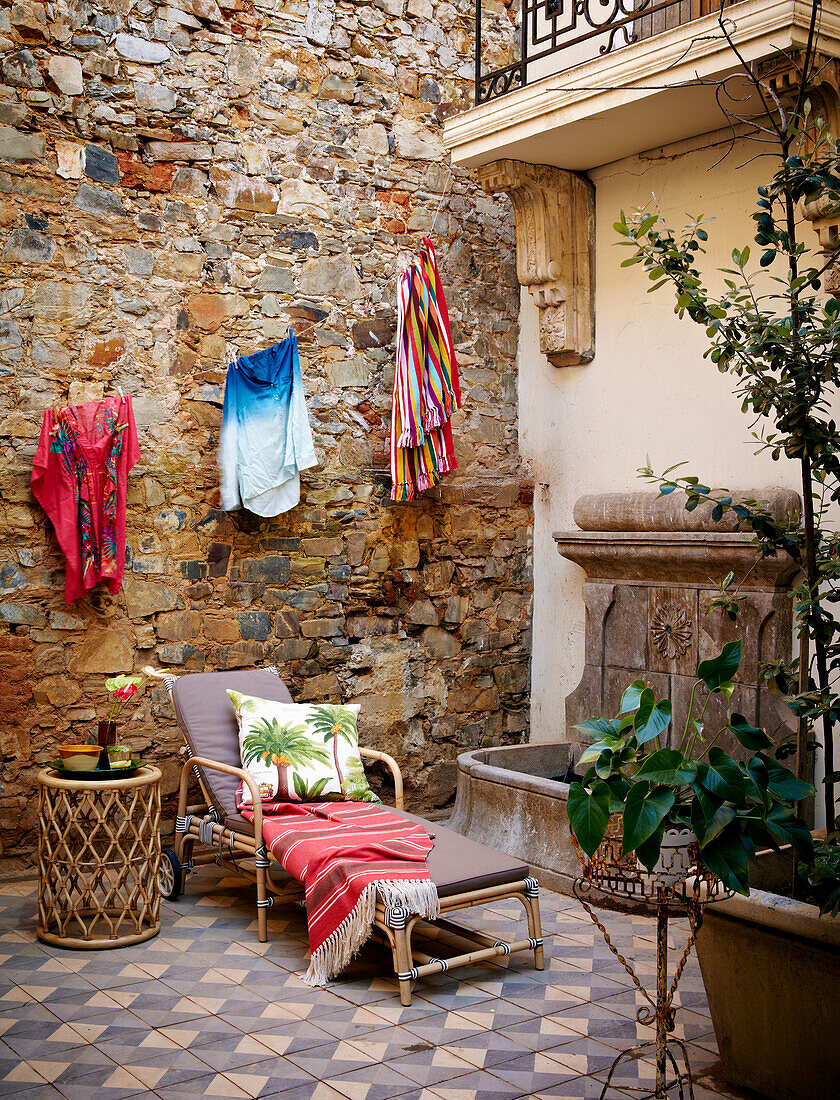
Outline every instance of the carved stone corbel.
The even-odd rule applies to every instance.
[[[520,284],[528,287],[540,311],[540,348],[555,367],[588,363],[594,356],[594,189],[590,181],[574,173],[553,167],[501,159],[478,168],[478,180],[486,193],[506,192],[512,200],[516,219],[517,271]]]

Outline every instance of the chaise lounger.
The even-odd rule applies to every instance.
[[[225,689],[281,702],[293,701],[275,669],[201,673],[164,677],[190,754],[181,771],[175,849],[164,851],[160,884],[163,895],[174,900],[181,892],[185,875],[201,865],[213,863],[230,868],[255,882],[259,941],[267,940],[267,912],[278,895],[288,901],[302,896],[294,880],[277,864],[263,842],[261,802],[254,781],[241,766],[236,718]],[[359,747],[362,757],[383,763],[393,773],[396,812],[432,832],[435,845],[425,861],[440,898],[441,918],[428,922],[402,908],[377,901],[373,936],[390,946],[402,1004],[410,1005],[413,984],[417,979],[465,965],[491,960],[524,950],[533,950],[536,969],[545,968],[537,883],[525,863],[404,811],[402,777],[396,761],[385,753]],[[447,913],[510,898],[519,899],[527,914],[528,938],[507,942],[447,920]],[[253,799],[255,821],[251,823],[238,813],[234,797],[240,781],[249,785]],[[206,805],[187,806],[188,791],[193,776],[198,779]],[[411,945],[413,934],[432,950],[458,953],[438,958]],[[196,843],[215,849],[209,853],[194,855]],[[278,882],[268,873],[272,866],[282,874]]]

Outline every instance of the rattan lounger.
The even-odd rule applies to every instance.
[[[289,900],[303,892],[272,858],[262,841],[262,811],[255,781],[241,768],[236,720],[225,689],[279,701],[291,702],[290,694],[274,669],[189,674],[165,678],[190,754],[181,771],[175,850],[165,850],[160,884],[165,897],[176,899],[183,886],[183,876],[202,864],[217,863],[255,880],[259,941],[267,940],[267,911],[278,895]],[[374,934],[391,948],[402,1004],[409,1005],[414,980],[457,967],[506,956],[516,951],[533,950],[536,969],[545,968],[537,880],[531,877],[527,864],[404,811],[401,773],[392,756],[360,747],[361,756],[385,764],[394,776],[396,811],[421,824],[435,835],[435,845],[426,862],[441,901],[441,919],[429,923],[402,908],[377,904]],[[519,899],[527,915],[528,937],[509,942],[457,925],[446,917],[450,912],[509,898]],[[253,825],[236,812],[235,793],[241,780],[250,786],[255,810]],[[199,806],[186,805],[192,776],[197,776],[206,804]],[[432,951],[459,952],[438,958],[411,945],[413,935]],[[212,848],[210,853],[193,854],[196,842]],[[280,881],[268,873],[273,864]]]

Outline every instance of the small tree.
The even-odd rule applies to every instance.
[[[705,356],[734,378],[743,410],[757,417],[756,441],[774,460],[789,459],[799,464],[803,507],[801,516],[776,517],[758,501],[735,501],[729,492],[702,484],[698,477],[675,475],[676,465],[657,475],[648,462],[639,473],[658,483],[661,493],[685,490],[687,510],[711,501],[716,522],[731,513],[753,533],[762,554],[786,553],[801,569],[802,581],[794,594],[801,653],[794,661],[765,668],[765,677],[781,690],[800,722],[799,755],[814,744],[812,730],[821,726],[826,775],[823,799],[830,836],[811,875],[825,908],[840,908],[840,848],[833,738],[840,715],[840,625],[833,611],[840,598],[840,535],[830,525],[830,510],[840,505],[840,434],[831,407],[840,385],[840,301],[822,288],[825,275],[838,260],[834,252],[818,248],[815,233],[802,225],[801,204],[819,203],[821,208],[840,207],[840,143],[831,138],[822,119],[813,121],[802,83],[799,99],[788,114],[777,99],[767,110],[777,141],[779,163],[768,184],[758,188],[755,239],[761,250],[756,273],[748,246],[732,249],[732,267],[723,269],[725,290],[712,294],[696,264],[707,240],[706,219],[698,216],[677,234],[656,214],[640,208],[627,218],[623,211],[615,228],[633,250],[622,266],[642,264],[656,288],[671,284],[676,296],[675,313],[703,326],[710,344]],[[737,614],[737,596],[730,577],[724,581],[718,605],[733,619]],[[764,98],[770,89],[749,74]]]

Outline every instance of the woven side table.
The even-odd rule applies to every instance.
[[[109,780],[64,779],[48,768],[39,772],[39,852],[38,937],[47,942],[71,948],[107,948],[133,945],[159,934],[160,895],[157,881],[160,858],[160,769],[146,765],[132,777]]]

